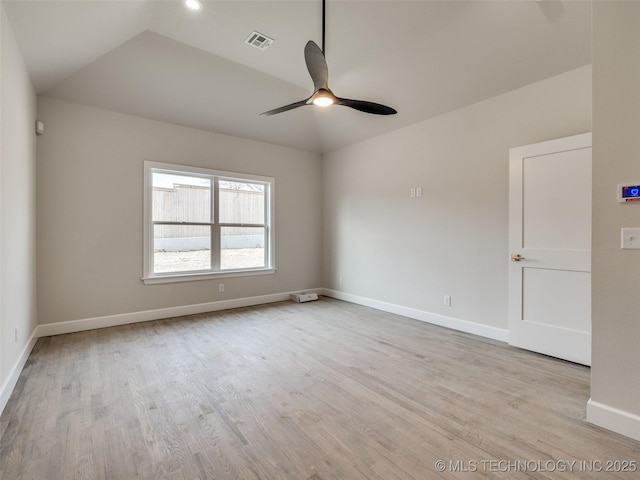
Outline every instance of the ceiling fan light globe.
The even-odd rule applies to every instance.
[[[312,96],[311,103],[317,106],[326,107],[337,103],[337,99],[329,90],[325,89],[320,89]]]
[[[202,9],[202,4],[197,0],[185,0],[185,6],[189,9],[193,11],[198,11]]]
[[[331,98],[327,96],[319,96],[313,100],[313,104],[320,107],[326,107],[331,105],[334,104],[334,100]]]

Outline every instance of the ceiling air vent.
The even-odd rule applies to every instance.
[[[254,30],[245,41],[246,44],[256,47],[260,50],[264,50],[272,44],[274,40]]]

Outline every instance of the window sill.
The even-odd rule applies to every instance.
[[[187,282],[236,277],[276,274],[276,268],[266,268],[264,269],[242,270],[219,272],[194,273],[158,275],[143,277],[142,280],[145,285],[154,284],[161,284]]]

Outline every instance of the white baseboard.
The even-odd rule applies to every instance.
[[[211,302],[149,310],[69,321],[39,325],[37,329],[38,337],[50,336],[135,323],[195,314],[259,305],[289,300],[291,292],[281,293]],[[319,292],[320,289],[310,289],[305,292]]]
[[[586,418],[588,422],[620,434],[634,439],[640,441],[640,416],[589,399],[587,406]]]
[[[391,313],[460,331],[504,342],[508,342],[508,330],[446,316],[385,302],[347,293],[325,288],[320,292],[325,296],[369,307]]]
[[[161,319],[230,309],[290,300],[290,294],[299,292],[281,293],[181,306],[142,311],[39,325],[34,333],[35,338],[71,333]],[[437,325],[505,342],[508,342],[508,330],[415,309],[325,288],[306,289],[304,292],[313,292],[337,299],[361,305]]]
[[[38,338],[37,334],[38,330],[36,327],[12,368],[8,377],[0,389],[0,413],[1,415],[16,385],[20,375]]]

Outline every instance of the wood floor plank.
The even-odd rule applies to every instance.
[[[142,479],[335,480],[402,480],[500,478],[509,479],[635,479],[638,472],[560,471],[535,466],[575,460],[587,466],[613,459],[640,463],[640,443],[585,423],[585,409],[589,394],[589,369],[485,339],[335,300],[324,298],[309,304],[282,303],[116,327],[39,339],[0,418],[0,476],[3,480],[44,479],[138,480]]]

